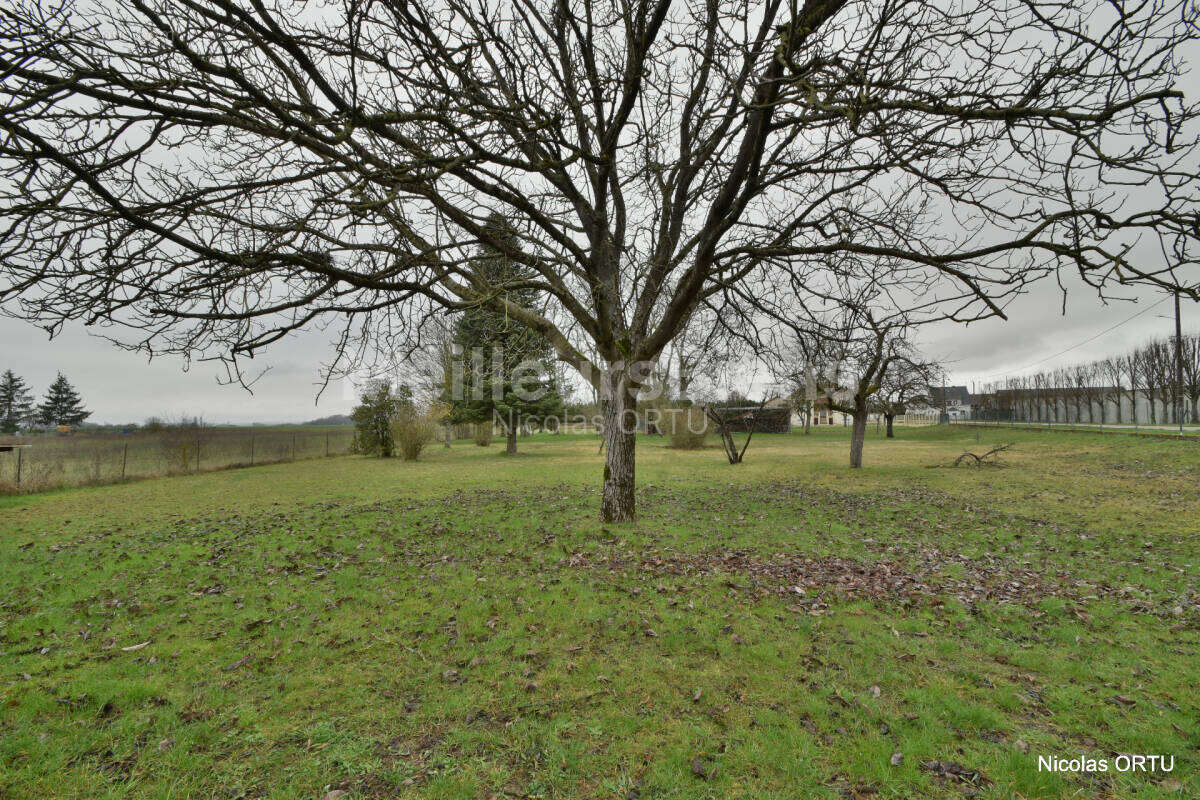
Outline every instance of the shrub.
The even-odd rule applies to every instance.
[[[671,448],[689,450],[699,449],[704,446],[709,428],[709,422],[703,411],[698,408],[663,409],[662,427],[668,432]]]
[[[474,425],[473,438],[476,445],[482,447],[486,447],[490,446],[493,436],[493,426],[489,423],[478,423]]]
[[[427,414],[420,413],[416,408],[401,409],[393,421],[391,427],[393,441],[403,460],[416,461],[425,446],[436,437],[437,430],[436,421]]]
[[[350,413],[356,429],[351,452],[370,455],[378,455],[385,458],[393,456],[394,445],[393,424],[399,417],[403,407],[412,405],[412,393],[409,387],[401,385],[394,392],[391,382],[386,380],[375,380],[367,383],[361,396],[361,404]]]

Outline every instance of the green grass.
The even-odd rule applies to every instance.
[[[868,439],[865,469],[849,471],[844,430],[756,438],[743,465],[729,467],[717,448],[682,453],[642,438],[638,453],[640,522],[617,527],[596,522],[602,462],[593,436],[532,437],[515,459],[467,442],[432,446],[418,463],[344,457],[0,499],[0,798],[318,798],[342,788],[352,797],[625,797],[721,798],[960,797],[1192,797],[1200,794],[1200,609],[1198,605],[1200,448],[1189,442],[1021,431],[901,429],[897,440]],[[1037,755],[1080,755],[1174,754],[1174,772],[1081,776],[1038,772]],[[928,469],[1001,441],[1017,443],[1000,469]],[[955,762],[991,781],[978,788],[921,766],[929,761]]]

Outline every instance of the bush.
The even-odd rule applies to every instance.
[[[490,446],[493,436],[493,426],[489,423],[478,423],[474,425],[473,438],[476,445],[482,447],[486,447]]]
[[[433,418],[414,409],[410,411],[402,409],[392,423],[391,430],[394,443],[403,460],[416,461],[425,446],[436,437],[438,426]]]
[[[377,455],[387,458],[393,455],[394,445],[393,426],[404,406],[412,407],[412,391],[402,384],[395,392],[389,380],[376,380],[367,383],[361,398],[361,404],[354,409],[351,414],[356,430],[351,452],[370,455]]]
[[[662,427],[667,431],[670,441],[669,447],[676,449],[692,450],[702,448],[705,444],[709,427],[709,421],[703,411],[698,408],[667,409],[663,409]]]

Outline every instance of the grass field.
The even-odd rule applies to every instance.
[[[1097,435],[940,429],[901,430],[896,441],[869,436],[863,471],[848,470],[845,430],[755,438],[744,464],[731,468],[717,449],[673,452],[654,439],[638,443],[640,522],[620,527],[596,523],[602,462],[593,437],[532,437],[514,459],[463,442],[430,448],[419,463],[343,457],[0,499],[0,796],[16,798],[918,798],[1175,798],[1200,796],[1200,447],[1196,443]],[[1038,772],[1038,755],[1112,757],[1119,753],[1174,755],[1174,771],[1081,775]],[[1002,441],[1016,442],[1001,468],[928,469]]]

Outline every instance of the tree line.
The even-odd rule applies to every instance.
[[[61,371],[48,389],[42,402],[34,406],[34,399],[25,380],[10,370],[6,370],[0,378],[0,433],[13,434],[33,426],[56,426],[60,425],[75,426],[82,424],[92,413],[84,407],[81,397]]]
[[[987,384],[980,396],[977,412],[981,417],[1044,422],[1083,422],[1103,424],[1176,424],[1180,422],[1200,423],[1200,332],[1179,339],[1179,365],[1175,337],[1155,338],[1123,354]]]

